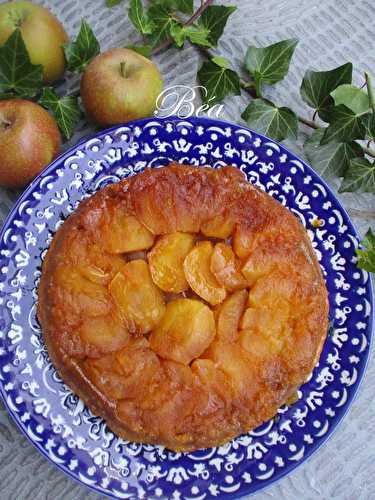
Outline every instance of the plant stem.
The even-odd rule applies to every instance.
[[[305,118],[301,116],[297,116],[298,121],[302,123],[311,128],[316,129],[322,128],[314,121],[306,119]]]
[[[193,24],[203,13],[213,2],[213,0],[204,0],[206,1],[202,1],[200,6],[193,14],[185,23],[182,24],[185,26],[189,26]],[[152,55],[158,54],[160,52],[170,47],[174,42],[173,38],[168,38],[152,50]]]
[[[242,79],[240,81],[240,85],[242,89],[243,89],[248,93],[254,98],[258,97],[257,96],[257,94],[254,82],[249,82]]]
[[[365,73],[366,83],[367,87],[367,91],[371,108],[372,108],[372,112],[375,113],[375,103],[372,85],[372,80],[370,75],[366,72]]]
[[[123,78],[127,78],[127,71],[126,66],[127,66],[126,62],[121,62],[120,65],[120,72]]]

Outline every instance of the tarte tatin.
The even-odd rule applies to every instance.
[[[57,231],[44,261],[39,289],[38,315],[50,357],[63,379],[83,400],[94,414],[102,416],[113,431],[123,438],[133,441],[160,444],[179,452],[219,445],[271,418],[308,377],[318,359],[327,333],[328,315],[327,292],[320,268],[306,232],[297,218],[273,198],[249,183],[238,169],[229,166],[218,169],[170,164],[166,167],[147,169],[138,175],[106,187],[84,201]]]

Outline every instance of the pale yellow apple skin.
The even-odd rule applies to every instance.
[[[19,27],[31,60],[32,64],[41,64],[43,67],[43,79],[45,83],[51,83],[61,78],[65,69],[65,60],[62,45],[68,41],[68,37],[62,25],[54,15],[50,11],[43,7],[28,1],[16,1],[0,4],[0,46],[3,45],[16,28]]]
[[[24,186],[28,183],[46,166],[56,157],[60,150],[61,144],[61,136],[55,121],[44,108],[33,102],[21,99],[13,99],[0,101],[0,185],[11,188],[19,188]]]
[[[85,70],[81,80],[81,95],[82,101],[89,118],[98,124],[104,126],[123,123],[136,119],[151,116],[156,106],[156,100],[163,87],[163,80],[157,67],[153,62],[132,50],[123,48],[116,48],[103,53],[94,58]],[[121,63],[125,63],[125,77],[121,72]]]

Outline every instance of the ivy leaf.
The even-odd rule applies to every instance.
[[[346,142],[358,139],[364,139],[366,132],[366,115],[357,114],[341,103],[339,106],[335,106],[327,110],[327,119],[330,124],[325,130],[321,143],[323,145],[329,142]]]
[[[12,94],[14,93],[22,97],[34,97],[42,85],[43,66],[39,65],[35,65],[31,63],[20,29],[16,29],[10,36],[2,47],[0,47],[0,93]]]
[[[201,26],[197,25],[193,25],[186,28],[185,27],[187,37],[191,42],[191,43],[202,46],[210,47],[212,46],[210,41],[209,40],[210,31],[207,29]]]
[[[150,45],[129,45],[125,47],[138,53],[143,56],[148,58],[151,56],[152,52],[152,46]]]
[[[208,40],[212,47],[216,47],[219,39],[223,33],[226,24],[229,17],[236,9],[236,7],[232,6],[214,5],[208,7],[203,13],[199,19],[198,25],[206,29],[209,33]]]
[[[352,63],[347,63],[343,65],[328,71],[315,72],[311,70],[307,70],[303,79],[300,90],[300,94],[305,103],[318,111],[320,117],[325,121],[324,110],[334,105],[334,100],[330,94],[339,86],[343,84],[351,84],[352,80]]]
[[[319,145],[324,134],[324,129],[319,129],[314,131],[308,140],[304,143],[304,151],[308,160],[316,171],[317,171],[326,178],[329,179],[336,176],[340,177],[344,175],[349,166],[350,160],[356,157],[363,156],[363,151],[359,144],[353,141],[348,143],[339,143],[331,142],[325,145]]]
[[[193,14],[194,8],[194,1],[192,0],[174,0],[175,8],[181,12],[186,14],[189,15]]]
[[[5,92],[7,93],[1,93],[0,96],[0,100],[5,100],[15,98],[15,94],[10,92]]]
[[[100,45],[88,23],[83,19],[82,19],[79,33],[75,41],[64,45],[64,49],[68,70],[79,73],[82,72],[92,59],[100,53]]]
[[[352,111],[357,114],[364,113],[370,109],[370,105],[369,98],[366,92],[361,89],[349,84],[343,84],[338,87],[333,91],[330,94],[334,100],[334,104],[337,106],[343,104]]]
[[[109,8],[111,8],[121,3],[123,1],[121,0],[106,0],[106,6]]]
[[[170,34],[173,39],[178,47],[182,47],[187,37],[193,44],[204,46],[210,47],[211,45],[208,39],[209,31],[202,27],[198,26],[184,26],[177,24],[172,25],[170,30]]]
[[[152,4],[148,10],[148,17],[151,21],[152,19],[153,27],[152,33],[149,36],[149,40],[154,48],[171,36],[171,29],[178,24],[171,16],[168,8],[158,3],[154,3],[156,4]]]
[[[355,158],[350,161],[350,164],[339,190],[340,193],[345,192],[372,193],[375,194],[375,165],[364,158]]]
[[[240,87],[240,79],[237,73],[230,69],[220,66],[211,60],[203,63],[198,73],[198,78],[201,84],[206,89],[206,93],[203,93],[202,98],[203,102],[208,103],[212,105],[223,100],[228,95],[240,95],[241,92]]]
[[[375,137],[375,114],[373,113],[367,113],[369,114],[363,116],[364,126],[365,124],[366,130],[366,138],[370,140],[374,139]]]
[[[52,88],[44,88],[41,96],[39,102],[42,106],[51,112],[64,136],[68,139],[72,136],[75,128],[81,116],[81,112],[78,104],[78,100],[76,97],[70,96],[59,97]]]
[[[357,266],[369,272],[375,273],[375,236],[372,232],[370,227],[366,234],[364,239],[360,243],[362,248],[356,249],[356,253],[358,258]]]
[[[292,57],[298,41],[297,39],[287,39],[263,48],[262,47],[250,46],[247,50],[245,58],[245,66],[248,72],[254,77],[258,90],[258,94],[260,94],[260,85],[263,83],[272,85],[282,80],[288,72],[290,63]]]
[[[223,68],[229,68],[230,64],[230,62],[225,57],[219,56],[214,56],[211,60],[217,65]]]
[[[143,8],[142,0],[130,0],[130,3],[128,11],[128,16],[131,21],[135,27],[140,33],[144,35],[148,35],[152,33],[154,28],[154,24],[146,15]]]
[[[290,136],[296,137],[298,129],[298,121],[296,116],[289,108],[283,107],[277,107],[270,101],[262,99],[254,99],[247,107],[241,116],[247,123],[249,127],[277,141],[280,141]]]

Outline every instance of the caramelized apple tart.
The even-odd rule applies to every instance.
[[[310,374],[320,354],[327,330],[328,316],[327,292],[320,268],[305,230],[296,217],[275,200],[246,181],[242,173],[234,167],[215,169],[172,164],[167,167],[146,170],[138,175],[106,187],[82,202],[76,212],[65,221],[55,235],[44,261],[39,289],[38,315],[50,357],[63,379],[84,401],[94,413],[103,417],[113,431],[123,438],[133,441],[160,444],[179,452],[215,446],[252,429],[273,416]]]

